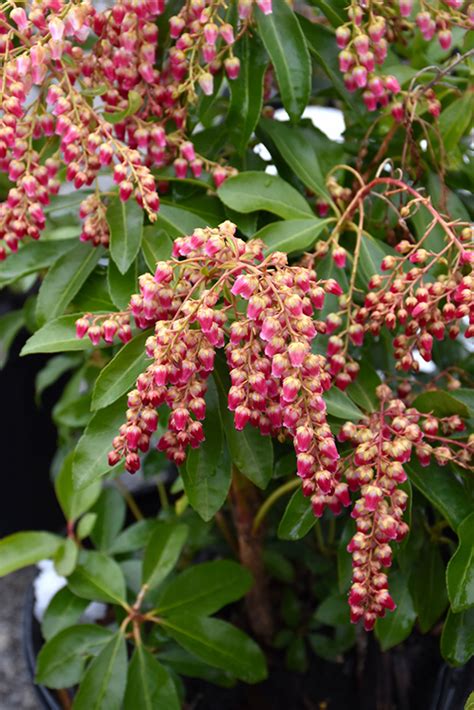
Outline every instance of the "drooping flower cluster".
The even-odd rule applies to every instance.
[[[390,44],[403,39],[405,35],[418,29],[426,41],[430,41],[436,35],[443,50],[450,50],[452,39],[451,27],[459,27],[467,29],[474,27],[474,4],[470,4],[465,11],[463,0],[448,0],[436,5],[422,1],[414,22],[411,18],[414,7],[413,0],[392,0],[388,2],[369,3],[365,2],[352,2],[348,10],[349,21],[336,29],[336,39],[339,50],[339,67],[344,76],[345,87],[352,92],[363,89],[362,98],[368,110],[372,111],[390,104],[392,114],[397,121],[402,120],[405,112],[400,93],[400,84],[395,76],[385,74],[382,69]],[[439,115],[440,105],[434,94],[427,97],[427,108],[434,115]]]
[[[360,491],[361,496],[354,505],[351,515],[355,519],[357,531],[346,548],[352,554],[353,574],[349,600],[352,622],[363,619],[366,630],[371,630],[377,618],[384,616],[386,610],[393,610],[395,605],[388,589],[388,580],[384,568],[390,567],[392,560],[391,541],[400,542],[408,533],[408,525],[402,520],[407,501],[407,493],[399,487],[408,479],[404,467],[415,454],[422,466],[429,466],[432,455],[440,466],[452,461],[466,468],[474,453],[474,441],[448,438],[442,435],[463,431],[465,425],[457,415],[440,419],[430,415],[425,415],[395,398],[387,385],[380,385],[377,390],[381,407],[358,425],[348,422],[341,429],[338,440],[350,443],[353,447],[346,457],[342,453],[346,480],[351,491]]]
[[[336,512],[350,502],[347,485],[341,482],[337,469],[338,454],[332,434],[326,420],[326,407],[322,394],[331,384],[324,357],[311,353],[311,345],[317,333],[314,312],[323,306],[326,293],[339,293],[340,289],[334,280],[317,281],[314,271],[297,266],[288,267],[286,255],[278,252],[263,258],[263,244],[256,239],[246,243],[235,237],[235,226],[226,221],[216,229],[197,229],[191,236],[175,240],[172,260],[158,263],[155,275],[145,274],[140,279],[140,293],[132,297],[128,312],[103,317],[101,326],[87,315],[77,322],[78,337],[87,334],[95,344],[102,337],[109,343],[117,332],[123,341],[124,329],[128,335],[130,313],[140,329],[154,325],[155,332],[146,342],[146,352],[153,362],[138,379],[136,389],[129,394],[127,420],[114,441],[109,460],[112,466],[124,457],[127,470],[134,473],[140,466],[138,451],[147,451],[157,424],[156,408],[165,403],[171,410],[167,431],[158,442],[158,448],[177,464],[184,463],[188,446],[199,447],[204,435],[201,422],[205,417],[206,380],[213,371],[216,350],[225,347],[231,382],[228,398],[236,429],[241,430],[249,423],[266,435],[291,435],[296,450],[298,475],[303,479],[303,492],[311,497],[315,513],[319,515],[327,504]]]
[[[406,371],[419,368],[413,352],[416,348],[425,361],[431,361],[434,340],[442,340],[447,336],[454,340],[461,333],[465,321],[464,338],[474,337],[474,279],[472,273],[474,254],[471,244],[465,244],[446,273],[433,275],[432,271],[440,262],[441,255],[405,241],[398,244],[397,249],[404,256],[387,256],[382,262],[382,268],[388,275],[374,275],[368,285],[372,289],[366,296],[364,306],[355,311],[353,329],[358,325],[373,335],[378,335],[383,325],[392,331],[399,326],[403,329],[393,340],[397,368]],[[470,239],[471,229],[466,229],[466,238]],[[406,268],[409,263],[413,268]]]
[[[38,238],[45,225],[44,207],[59,190],[58,171],[65,165],[67,179],[77,188],[95,187],[94,194],[85,199],[79,211],[85,222],[80,239],[107,246],[109,233],[98,176],[110,170],[123,202],[134,196],[152,222],[159,207],[159,199],[151,170],[173,163],[177,177],[184,177],[189,167],[197,178],[204,169],[211,171],[217,186],[230,174],[229,170],[197,155],[186,135],[188,103],[195,98],[198,84],[206,95],[212,93],[212,76],[224,66],[228,77],[233,80],[238,74],[238,61],[233,55],[234,27],[223,20],[222,3],[216,0],[191,0],[169,23],[171,42],[158,54],[158,28],[155,21],[165,10],[165,0],[117,0],[112,7],[99,11],[87,0],[78,3],[62,0],[45,3],[31,2],[19,6],[12,2],[0,15],[0,57],[3,80],[0,92],[0,168],[15,185],[9,191],[6,202],[0,205],[0,259],[17,250],[19,241],[25,237]],[[236,38],[246,31],[253,3],[241,1]],[[271,2],[261,0],[259,4],[264,12],[271,12]]]

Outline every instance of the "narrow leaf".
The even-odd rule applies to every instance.
[[[93,601],[99,601],[122,604],[126,599],[125,583],[122,572],[118,564],[111,558],[100,552],[92,551],[82,553],[84,557],[68,580],[68,585],[72,592],[78,596]]]
[[[416,614],[408,585],[408,580],[403,576],[401,572],[397,572],[390,577],[390,592],[397,606],[394,612],[387,612],[385,617],[377,620],[375,628],[375,633],[380,643],[382,650],[385,651],[402,642],[410,633],[412,629],[416,618]]]
[[[459,539],[459,544],[455,553],[448,563],[447,572],[446,576],[449,596],[453,613],[458,613],[464,611],[470,607],[474,606],[474,512],[459,525],[457,532]]]
[[[217,191],[220,199],[229,207],[237,212],[248,213],[260,210],[265,210],[287,220],[303,219],[314,216],[312,209],[300,193],[288,183],[278,176],[256,171],[248,171],[239,174],[226,180]]]
[[[288,540],[298,540],[304,537],[314,526],[316,522],[316,518],[312,510],[310,500],[303,495],[301,488],[298,488],[289,501],[279,524],[278,531],[278,538]]]
[[[142,583],[148,585],[151,589],[161,583],[172,570],[177,562],[188,537],[189,530],[187,526],[182,524],[169,524],[163,523],[155,530],[150,539],[145,550],[143,565]]]
[[[91,663],[86,672],[73,702],[73,710],[120,710],[125,692],[127,671],[127,649],[124,635],[119,631],[108,643]]]
[[[0,540],[0,576],[4,576],[12,572],[35,563],[46,558],[50,558],[54,555],[61,544],[63,539],[60,537],[47,532],[31,531],[12,534]]]
[[[172,678],[164,666],[140,644],[135,650],[128,668],[127,683],[124,701],[124,710],[161,710],[180,710],[181,705]]]
[[[125,274],[128,270],[135,259],[140,248],[143,230],[143,210],[133,198],[124,203],[117,197],[112,199],[107,211],[107,221],[109,225],[110,233],[110,250],[111,256],[121,273]]]

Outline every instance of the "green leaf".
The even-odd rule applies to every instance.
[[[271,13],[265,16],[260,9],[256,9],[256,14],[258,31],[272,62],[284,107],[293,121],[297,121],[308,104],[311,87],[311,62],[305,38],[294,12],[284,0],[273,0]]]
[[[448,602],[445,578],[445,567],[438,546],[430,540],[426,540],[417,559],[414,564],[410,579],[410,588],[417,617],[421,632],[426,634],[438,620],[446,608]]]
[[[150,519],[146,519],[138,521],[127,528],[114,538],[109,548],[110,554],[120,554],[132,552],[145,547],[149,541],[151,536],[155,530],[157,526],[156,520]]]
[[[200,564],[187,569],[169,583],[160,594],[156,602],[158,616],[177,613],[188,612],[197,615],[211,615],[226,605],[239,599],[248,592],[254,582],[248,570],[235,562],[226,560],[218,560]]]
[[[369,281],[373,275],[383,273],[381,267],[381,262],[387,254],[395,254],[395,252],[382,242],[373,238],[369,235],[365,234],[361,238],[360,253],[357,273],[358,279],[363,287],[367,289]]]
[[[161,710],[180,710],[181,705],[172,679],[168,671],[141,644],[135,650],[128,668],[127,683],[124,701],[124,710]]]
[[[68,580],[68,585],[72,592],[78,596],[93,601],[100,601],[117,604],[123,604],[126,598],[125,581],[119,565],[111,558],[101,552],[93,551],[82,552],[80,563]]]
[[[245,214],[260,210],[265,210],[287,220],[315,217],[309,205],[300,193],[288,183],[278,176],[256,171],[248,171],[239,174],[226,180],[218,189],[217,194],[224,204],[234,210]]]
[[[432,462],[428,468],[423,468],[417,460],[413,459],[406,467],[409,479],[412,483],[434,506],[444,517],[455,531],[462,522],[472,511],[473,504],[472,498],[462,483],[449,468],[441,467]]]
[[[77,489],[85,487],[111,470],[107,461],[107,455],[111,448],[113,439],[125,418],[126,404],[126,398],[122,398],[104,409],[97,412],[90,421],[75,450],[73,461],[73,473],[74,483]]]
[[[134,387],[138,375],[145,370],[150,361],[145,351],[145,344],[147,339],[154,332],[150,329],[140,333],[122,347],[110,362],[101,371],[95,383],[92,398],[91,410],[101,410],[111,404]]]
[[[69,251],[74,243],[71,239],[56,241],[34,241],[21,247],[18,252],[8,259],[0,263],[0,286],[4,286],[32,273],[37,272],[49,267],[53,263],[63,254]]]
[[[455,553],[448,563],[446,577],[449,597],[453,613],[458,613],[464,611],[474,605],[474,513],[471,513],[459,526],[457,532],[459,539],[459,544]]]
[[[147,585],[151,588],[158,586],[172,570],[176,564],[187,539],[189,531],[188,527],[183,524],[172,524],[164,523],[159,525],[149,540],[144,553],[142,583]]]
[[[465,91],[460,98],[454,100],[448,107],[443,109],[439,118],[438,127],[443,140],[445,149],[448,156],[453,149],[457,147],[462,137],[472,126],[474,106],[474,97],[471,91]]]
[[[127,673],[127,650],[125,636],[118,631],[92,662],[85,673],[73,703],[73,710],[120,710],[125,693]]]
[[[73,482],[72,470],[73,458],[73,451],[65,459],[59,473],[54,482],[56,495],[67,521],[74,521],[93,506],[100,494],[101,490],[101,484],[97,481],[79,491],[75,490]]]
[[[78,243],[69,251],[58,258],[51,267],[43,280],[39,291],[36,310],[37,321],[39,325],[52,320],[61,315],[76,295],[96,266],[99,260],[105,253],[102,247],[92,248],[90,244]]]
[[[380,378],[372,366],[365,360],[360,361],[360,370],[357,378],[354,382],[350,384],[346,391],[350,398],[365,411],[370,412],[376,411],[379,407],[379,401],[376,395],[376,389],[381,382]]]
[[[132,90],[128,92],[128,105],[126,109],[115,112],[104,112],[103,116],[107,122],[114,124],[122,122],[124,119],[137,113],[143,102],[143,97],[137,92]]]
[[[209,521],[225,501],[230,486],[231,476],[231,463],[223,439],[223,435],[219,409],[218,396],[214,380],[209,378],[206,396],[206,417],[204,425],[205,440],[198,449],[191,450],[189,454],[185,465],[181,471],[186,494],[191,505],[205,521]]]
[[[456,393],[452,395],[444,391],[438,390],[429,390],[417,396],[412,405],[421,412],[432,413],[438,417],[448,417],[456,414],[465,418],[469,418],[469,411],[466,405],[456,398]]]
[[[54,636],[60,632],[76,623],[82,615],[89,604],[88,600],[82,599],[74,595],[67,587],[62,587],[54,596],[50,602],[45,612],[41,625],[42,634],[46,641],[50,640]]]
[[[79,549],[77,543],[69,537],[64,540],[55,553],[53,560],[55,569],[58,575],[65,577],[68,577],[74,570],[77,564],[79,553]]]
[[[184,612],[161,620],[162,624],[168,634],[178,642],[183,648],[212,666],[223,669],[231,673],[236,677],[248,683],[255,683],[264,679],[267,674],[265,658],[258,646],[245,634],[230,624],[219,619],[209,618],[198,618]]]
[[[230,381],[226,367],[222,360],[217,360],[213,376],[218,389],[220,413],[223,428],[232,463],[238,468],[240,472],[260,488],[265,489],[273,476],[273,445],[270,437],[264,436],[255,428],[249,425],[241,431],[236,430],[233,421],[233,417],[227,406],[227,393]]]
[[[345,16],[343,11],[346,3],[338,7],[338,2],[329,2],[326,0],[310,0],[311,4],[319,8],[324,14],[330,22],[333,27],[337,28],[345,22]]]
[[[444,626],[441,638],[441,652],[444,658],[450,663],[454,665],[465,665],[474,654],[474,608],[456,614],[449,610]]]
[[[62,538],[47,532],[31,531],[25,531],[12,534],[0,540],[0,576],[4,576],[12,572],[35,563],[43,559],[53,557],[62,542]]]
[[[191,234],[197,228],[203,228],[208,226],[208,222],[199,216],[193,211],[188,210],[181,206],[162,204],[155,223],[155,227],[162,228],[171,239]]]
[[[375,633],[380,643],[382,650],[385,651],[400,643],[409,636],[413,627],[416,618],[416,614],[408,586],[408,581],[400,571],[390,576],[390,592],[392,597],[397,605],[395,611],[387,613],[385,617],[377,620],[375,627]]]
[[[20,330],[25,325],[25,316],[23,310],[19,310],[6,313],[0,317],[0,370],[4,367],[8,359],[9,349]]]
[[[314,526],[316,522],[316,518],[312,510],[310,500],[303,495],[301,488],[298,488],[291,498],[286,508],[278,528],[278,536],[280,539],[293,540],[298,540],[304,537]]]
[[[464,710],[474,710],[474,692],[469,694],[469,696],[464,707]]]
[[[108,289],[111,298],[115,306],[121,310],[127,309],[131,295],[137,291],[137,265],[135,260],[123,275],[117,267],[114,261],[110,260],[108,265],[107,276]]]
[[[149,269],[154,272],[157,261],[166,260],[171,256],[173,244],[172,240],[163,229],[157,229],[153,226],[147,226],[144,230],[142,244],[142,252]]]
[[[35,380],[35,393],[38,403],[41,396],[44,391],[61,377],[65,373],[80,364],[82,360],[80,355],[59,355],[49,359],[44,367],[38,373]]]
[[[210,666],[194,655],[189,653],[175,643],[160,650],[160,659],[166,666],[179,675],[184,675],[193,678],[201,678],[216,685],[229,688],[234,686],[236,681],[231,674],[219,669]]]
[[[327,190],[318,155],[314,146],[308,140],[304,127],[292,126],[287,123],[263,118],[258,125],[265,137],[269,138],[288,165],[305,186],[309,188],[318,195],[330,201],[330,196]]]
[[[89,350],[92,346],[90,341],[87,337],[80,339],[76,337],[75,327],[75,323],[77,319],[83,316],[83,313],[74,313],[76,314],[65,315],[49,322],[33,334],[26,342],[20,354],[21,356],[40,353],[47,353],[67,351]]]
[[[330,220],[321,220],[314,218],[312,219],[297,219],[275,222],[267,225],[257,232],[254,237],[262,240],[266,246],[265,253],[270,253],[276,251],[282,251],[288,253],[305,251],[313,246],[322,231],[328,224]]]
[[[122,528],[124,524],[126,516],[126,504],[124,498],[116,488],[104,488],[99,499],[95,505],[93,511],[98,516],[91,536],[95,546],[104,552],[109,552]]]
[[[97,513],[89,512],[84,515],[79,521],[76,528],[76,535],[79,540],[82,540],[90,536],[97,521]]]
[[[348,395],[334,387],[323,396],[327,406],[327,411],[331,416],[348,421],[359,422],[364,415],[362,411],[352,402]]]
[[[136,257],[140,248],[143,230],[143,210],[133,198],[126,202],[122,202],[119,197],[114,197],[111,201],[107,210],[107,220],[110,231],[110,253],[113,260],[117,266],[120,273],[125,274],[129,269]]]
[[[350,619],[349,606],[347,600],[347,596],[342,594],[333,594],[333,595],[326,597],[318,607],[313,616],[314,619],[328,626],[342,626],[350,623]]]
[[[229,82],[231,97],[226,123],[229,128],[230,138],[240,155],[244,153],[260,117],[263,103],[264,85],[264,76],[268,61],[266,53],[262,44],[257,35],[251,36],[246,32],[235,47],[235,54],[240,60],[241,67],[239,75],[236,79]]]
[[[107,628],[90,624],[82,624],[75,626],[71,626],[54,635],[40,650],[37,659],[35,682],[51,688],[60,688],[71,687],[80,681],[87,657],[96,655],[112,637],[112,632]]]

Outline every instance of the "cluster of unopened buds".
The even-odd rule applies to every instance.
[[[140,467],[139,451],[147,451],[158,421],[156,409],[165,403],[171,411],[166,432],[156,446],[178,465],[184,462],[188,446],[198,447],[204,436],[202,421],[205,417],[207,380],[213,370],[216,350],[225,349],[231,384],[228,395],[228,407],[234,414],[235,429],[241,430],[248,424],[257,427],[263,435],[292,436],[297,456],[297,471],[303,482],[304,493],[311,496],[314,510],[320,515],[326,504],[336,512],[349,503],[348,488],[337,472],[339,456],[326,417],[326,407],[322,394],[332,385],[324,356],[312,354],[311,345],[322,323],[314,320],[314,312],[322,308],[327,293],[340,293],[335,280],[318,281],[314,270],[288,265],[286,254],[276,252],[264,258],[260,240],[245,242],[235,236],[235,225],[225,222],[215,229],[196,229],[192,236],[176,239],[172,259],[158,263],[154,276],[145,273],[140,279],[140,293],[132,297],[127,313],[105,315],[101,326],[86,315],[77,322],[77,335],[82,338],[87,332],[95,344],[102,337],[107,343],[128,324],[131,315],[139,328],[147,328],[154,324],[155,332],[146,342],[146,351],[152,362],[138,378],[135,389],[129,395],[126,420],[114,442],[109,461],[112,466],[124,458],[127,471],[134,472]]]
[[[196,155],[193,145],[185,136],[189,99],[195,96],[195,84],[207,95],[213,93],[213,76],[223,65],[229,79],[236,79],[240,64],[233,54],[233,42],[246,30],[253,7],[253,0],[240,0],[236,38],[232,26],[220,18],[221,3],[214,0],[191,0],[169,23],[172,44],[159,57],[157,17],[165,11],[165,0],[117,0],[111,8],[98,10],[87,0],[77,3],[58,0],[44,5],[32,1],[0,12],[0,52],[3,80],[0,96],[0,168],[14,184],[0,208],[0,259],[15,251],[23,237],[38,238],[46,223],[44,207],[59,190],[58,171],[65,165],[65,177],[77,189],[95,185],[95,195],[84,200],[79,211],[85,221],[81,238],[94,244],[108,244],[109,234],[98,176],[111,170],[121,200],[136,199],[152,222],[159,207],[159,199],[151,170],[173,164],[177,177],[185,177],[189,168],[196,178],[205,170],[210,171],[217,186],[233,171]],[[259,0],[258,4],[264,13],[272,12],[270,0]]]
[[[432,269],[440,263],[440,255],[406,241],[400,242],[396,248],[400,256],[391,255],[384,258],[381,267],[386,274],[373,276],[369,282],[370,291],[366,295],[364,305],[354,311],[351,331],[360,333],[362,343],[364,331],[376,336],[384,326],[392,331],[399,326],[403,329],[393,340],[397,368],[406,371],[419,369],[419,364],[413,354],[416,348],[425,361],[431,361],[434,342],[443,340],[446,336],[455,340],[464,329],[464,338],[472,338],[474,334],[474,277],[472,271],[474,260],[474,251],[471,244],[472,234],[470,228],[466,228],[461,235],[465,242],[457,257],[446,273],[433,275]]]
[[[392,114],[397,121],[403,120],[405,111],[400,95],[400,84],[395,76],[384,74],[380,67],[384,64],[390,43],[396,42],[404,33],[418,28],[424,39],[430,41],[436,34],[440,45],[445,51],[451,47],[452,38],[451,27],[456,26],[468,29],[474,27],[474,4],[470,4],[466,11],[463,12],[464,0],[446,0],[436,7],[428,3],[422,1],[414,22],[411,18],[414,7],[413,0],[392,0],[386,3],[352,2],[348,10],[349,21],[336,29],[336,41],[339,48],[339,67],[344,76],[345,87],[350,91],[363,90],[362,98],[368,110],[372,111],[390,104]],[[439,104],[435,97],[428,101],[428,108],[435,116],[439,111]]]
[[[353,574],[349,598],[351,619],[354,623],[362,619],[366,630],[372,629],[378,617],[383,617],[386,611],[395,609],[395,605],[388,588],[388,579],[385,570],[392,564],[392,550],[389,543],[402,541],[409,529],[402,517],[408,501],[407,493],[400,487],[408,478],[404,467],[415,454],[422,466],[429,466],[432,457],[440,466],[452,462],[468,468],[474,452],[474,436],[467,439],[449,438],[450,433],[458,435],[466,427],[458,415],[439,419],[430,414],[422,414],[395,397],[387,384],[376,388],[381,407],[358,425],[348,421],[342,428],[338,437],[341,444],[350,444],[351,448],[348,454],[342,452],[341,467],[345,469],[344,478],[352,492],[360,491],[360,496],[354,505],[351,514],[356,524],[356,532],[346,547],[352,556]]]

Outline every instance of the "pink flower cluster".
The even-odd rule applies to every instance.
[[[7,201],[0,206],[0,259],[17,250],[19,241],[25,237],[38,238],[46,223],[44,207],[59,190],[58,171],[64,165],[66,179],[77,188],[94,188],[94,194],[84,200],[79,211],[85,220],[81,238],[94,244],[108,244],[109,232],[98,177],[106,171],[111,172],[121,200],[135,198],[153,221],[160,204],[151,170],[173,164],[177,177],[185,177],[189,166],[196,178],[206,169],[210,171],[217,186],[232,172],[197,155],[186,135],[188,107],[196,98],[197,85],[206,95],[213,92],[212,76],[223,66],[230,80],[238,77],[239,61],[233,54],[234,28],[219,17],[220,3],[215,0],[191,0],[170,22],[171,46],[165,45],[159,55],[157,18],[165,11],[165,0],[116,0],[112,7],[99,11],[88,1],[49,0],[45,2],[32,2],[0,12],[0,52],[4,79],[0,95],[0,168],[15,185],[9,191]],[[236,37],[246,31],[253,2],[242,1]],[[263,12],[271,12],[270,0],[258,0]]]
[[[447,439],[441,435],[441,428],[447,433],[464,430],[464,424],[457,415],[440,420],[431,415],[424,415],[394,397],[389,387],[381,384],[377,390],[381,408],[360,424],[346,423],[340,431],[339,441],[351,443],[352,448],[346,457],[342,453],[346,480],[351,491],[360,491],[361,496],[354,504],[351,515],[355,520],[357,530],[346,548],[352,554],[353,574],[349,598],[352,622],[362,619],[366,630],[372,629],[378,617],[383,617],[387,609],[392,610],[396,607],[388,589],[388,579],[384,569],[390,567],[392,560],[391,541],[401,542],[408,532],[408,525],[402,520],[407,501],[407,493],[399,487],[408,479],[404,467],[415,454],[423,466],[429,466],[431,454],[440,466],[454,460],[461,466],[467,466],[474,452],[474,442]],[[433,448],[432,443],[442,444]]]
[[[339,67],[344,76],[345,86],[351,93],[361,88],[363,101],[369,111],[375,111],[379,107],[390,106],[393,117],[400,122],[404,116],[404,106],[397,96],[400,92],[400,84],[395,76],[385,75],[379,67],[384,64],[390,44],[402,38],[404,34],[418,28],[425,40],[430,41],[436,34],[441,47],[446,51],[450,48],[452,40],[451,26],[458,26],[468,29],[474,27],[474,5],[470,5],[465,13],[463,10],[464,2],[460,0],[447,0],[436,8],[431,4],[423,2],[414,22],[410,20],[413,10],[413,0],[395,0],[385,3],[378,3],[376,7],[365,2],[352,3],[348,9],[349,21],[336,29],[336,41],[339,48]],[[433,97],[428,103],[428,109],[436,116],[439,112],[439,102]]]

